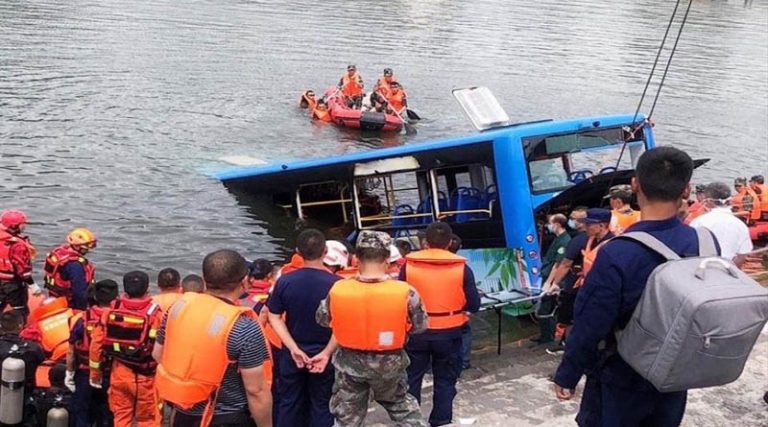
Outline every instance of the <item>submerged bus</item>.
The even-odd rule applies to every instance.
[[[610,185],[629,183],[639,156],[655,145],[652,127],[640,116],[619,115],[567,120],[549,120],[505,126],[472,135],[319,159],[225,170],[214,175],[232,190],[261,196],[290,215],[327,229],[342,230],[352,243],[357,231],[368,229],[386,231],[397,239],[406,239],[417,250],[419,232],[435,221],[446,221],[463,241],[460,255],[464,256],[475,273],[477,285],[488,301],[516,302],[536,298],[543,280],[540,275],[544,224],[548,214],[560,212],[566,214],[576,205],[599,206]]]

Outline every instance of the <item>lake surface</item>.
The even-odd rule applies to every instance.
[[[140,1],[132,0],[70,1],[0,0],[0,209],[15,207],[26,210],[32,219],[28,231],[43,253],[59,243],[72,227],[86,225],[97,233],[100,245],[92,255],[100,278],[114,277],[134,268],[156,271],[172,265],[184,274],[198,270],[203,254],[227,246],[252,257],[280,258],[289,229],[246,199],[237,197],[204,173],[224,166],[223,157],[248,156],[267,160],[318,157],[473,132],[450,93],[452,87],[488,85],[515,121],[634,112],[674,3],[655,0],[577,1],[474,0],[344,1]],[[768,172],[768,1],[696,0],[654,115],[658,142],[684,148],[695,158],[713,158],[695,177],[699,182]],[[384,67],[392,67],[409,91],[411,107],[426,118],[415,137],[366,138],[328,126],[314,125],[296,105],[300,91],[309,88],[319,91],[337,81],[348,63],[355,63],[370,86]]]

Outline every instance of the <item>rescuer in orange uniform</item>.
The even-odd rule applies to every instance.
[[[762,220],[768,220],[768,185],[765,184],[765,180],[763,175],[756,175],[751,177],[749,183],[750,187],[755,193],[758,197],[760,201],[761,217]]]
[[[54,365],[64,362],[68,353],[69,341],[69,323],[74,314],[73,310],[69,308],[66,299],[62,297],[57,298],[48,297],[30,314],[27,326],[20,334],[23,338],[32,340],[39,343],[43,349],[46,359],[38,368],[36,375],[38,386],[48,384],[48,373]]]
[[[687,212],[680,216],[682,216],[685,224],[689,224],[698,217],[702,215],[708,211],[703,203],[705,198],[704,192],[706,186],[698,183],[695,187],[695,201],[689,205],[680,207],[683,209],[687,209]]]
[[[140,427],[159,426],[161,422],[154,387],[154,379],[156,364],[152,357],[152,351],[162,313],[158,305],[148,296],[149,276],[141,271],[131,271],[123,276],[123,289],[125,294],[118,299],[111,308],[105,310],[100,321],[95,327],[91,337],[89,362],[90,370],[90,385],[95,388],[102,388],[102,375],[101,362],[106,355],[112,359],[108,395],[109,405],[114,417],[114,426],[119,427],[131,427],[134,422]]]
[[[102,389],[94,389],[90,384],[89,380],[90,374],[89,357],[91,337],[96,326],[101,320],[103,314],[117,297],[119,292],[117,283],[112,280],[103,280],[88,288],[88,298],[90,306],[88,310],[75,314],[70,320],[69,348],[66,361],[67,369],[65,379],[65,384],[73,393],[69,411],[71,420],[70,425],[74,427],[89,427],[94,425],[98,427],[108,427],[113,425],[113,418],[108,403],[106,392],[109,387],[108,378],[102,380]],[[102,360],[102,367],[106,367]]]
[[[341,78],[338,85],[339,90],[348,98],[348,107],[359,109],[362,104],[362,98],[364,94],[364,85],[363,80],[357,70],[356,65],[347,65],[347,72]]]
[[[611,218],[609,227],[611,232],[617,235],[622,233],[633,224],[640,221],[640,212],[632,209],[630,204],[632,199],[632,191],[630,185],[617,185],[610,188],[608,195],[604,197],[610,200],[611,214]]]
[[[167,312],[173,303],[180,299],[182,293],[180,273],[176,270],[172,268],[165,268],[158,273],[157,279],[157,283],[160,293],[151,298],[159,305],[163,312]]]
[[[84,310],[88,308],[86,293],[86,288],[94,282],[95,267],[85,257],[88,252],[96,247],[97,240],[94,234],[86,228],[76,228],[67,235],[67,242],[50,252],[46,258],[44,268],[44,284],[52,297],[64,296],[67,300],[71,309]]]
[[[355,251],[360,262],[360,272],[358,276],[336,282],[331,289],[327,298],[320,303],[316,315],[316,320],[321,326],[330,327],[339,347],[332,360],[335,370],[335,384],[330,403],[330,409],[336,420],[336,426],[361,426],[367,413],[370,393],[387,411],[391,419],[399,425],[427,426],[415,398],[408,393],[406,368],[409,362],[404,347],[409,335],[424,332],[427,327],[427,316],[418,293],[406,283],[392,279],[388,274],[391,238],[387,233],[363,230],[359,235]]]
[[[612,213],[605,209],[594,208],[587,211],[587,216],[583,220],[588,238],[586,246],[582,251],[583,263],[581,277],[574,286],[578,288],[583,284],[584,279],[588,274],[592,267],[598,254],[599,248],[616,235],[610,229],[610,222],[612,218]]]
[[[23,212],[16,210],[5,210],[0,217],[0,312],[8,306],[22,314],[25,323],[29,313],[28,304],[28,287],[32,286],[36,294],[40,292],[32,277],[32,268],[31,261],[37,251],[31,244],[28,237],[22,234],[27,224],[27,217]]]
[[[388,98],[390,94],[389,91],[391,87],[392,83],[398,82],[398,79],[394,76],[392,68],[384,68],[382,75],[378,78],[375,86],[374,91],[379,93]]]
[[[761,204],[759,198],[753,189],[748,186],[746,178],[736,178],[734,182],[734,187],[737,194],[731,198],[731,205],[733,210],[736,215],[744,220],[749,224],[761,218]]]
[[[411,337],[406,347],[411,363],[408,369],[409,392],[420,401],[423,376],[431,365],[434,378],[433,408],[429,418],[430,425],[438,426],[452,423],[452,406],[456,391],[456,382],[461,371],[462,361],[462,330],[468,319],[466,312],[478,312],[480,301],[472,270],[467,266],[465,259],[448,251],[452,238],[452,230],[448,224],[438,222],[430,225],[426,231],[426,249],[408,254],[404,265],[400,273],[400,280],[405,280],[417,290],[424,302],[429,318],[429,328],[425,333]]]
[[[201,425],[272,427],[271,413],[272,401],[264,365],[269,361],[269,350],[253,309],[235,305],[248,283],[248,269],[246,261],[236,251],[220,250],[205,256],[202,268],[206,289],[206,294],[187,292],[164,318],[153,354],[158,363],[156,386],[159,397],[171,407],[170,427],[189,427]]]
[[[397,82],[393,82],[390,86],[388,101],[390,109],[394,111],[395,113],[400,115],[404,114],[407,107],[407,95],[403,87]]]

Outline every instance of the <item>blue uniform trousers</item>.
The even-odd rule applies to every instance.
[[[276,393],[279,397],[278,410],[278,417],[280,427],[331,427],[334,423],[334,419],[330,412],[329,404],[334,380],[334,370],[330,363],[322,374],[313,374],[304,369],[299,369],[291,357],[289,351],[283,349],[277,357],[279,365],[279,374]]]
[[[75,372],[74,380],[76,388],[70,404],[70,426],[75,427],[88,427],[92,426],[103,427],[111,427],[113,424],[113,418],[108,405],[107,390],[109,386],[108,380],[108,376],[105,377],[102,390],[95,389],[89,385],[89,372],[78,368]]]
[[[456,383],[460,375],[462,362],[462,341],[461,336],[454,338],[430,340],[420,339],[412,339],[406,344],[406,349],[411,362],[407,370],[409,386],[409,391],[421,404],[421,390],[423,377],[431,366],[434,379],[433,408],[429,418],[430,426],[440,426],[452,423],[452,409],[453,401],[456,395]]]
[[[576,419],[579,426],[586,427],[600,426],[607,427],[675,427],[680,425],[684,414],[687,398],[687,392],[661,393],[651,387],[645,386],[630,388],[603,383],[591,376],[588,376],[584,390],[579,412]]]

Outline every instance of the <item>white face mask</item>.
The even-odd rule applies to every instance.
[[[578,225],[576,221],[572,219],[569,219],[568,222],[568,226],[572,229],[577,229]]]
[[[547,230],[551,233],[554,234],[556,230],[556,228],[554,224],[548,223],[546,226]]]

